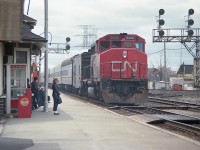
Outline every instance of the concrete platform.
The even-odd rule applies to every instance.
[[[62,114],[58,116],[53,115],[52,106],[52,101],[49,107],[50,112],[42,112],[42,108],[33,111],[32,118],[26,119],[15,118],[9,119],[5,125],[0,138],[0,149],[3,150],[13,149],[18,150],[24,149],[29,150],[97,150],[189,150],[200,150],[200,144],[191,140],[187,140],[151,127],[132,119],[115,114],[111,112],[86,103],[75,100],[71,96],[62,95],[63,103],[59,107],[59,112]]]

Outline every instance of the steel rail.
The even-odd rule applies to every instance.
[[[186,102],[182,102],[173,100],[165,99],[152,97],[148,97],[149,101],[154,102],[166,104],[172,105],[176,104],[183,105],[196,106],[200,107],[200,105],[198,104],[190,103]]]
[[[164,120],[157,121],[153,121],[148,123],[153,125],[158,124],[165,124],[173,127],[177,129],[185,132],[194,134],[200,136],[200,128],[195,126],[190,125],[185,123],[180,122],[166,119],[162,119]]]
[[[123,109],[127,111],[134,112],[141,114],[145,114],[146,112],[144,111],[151,111],[149,112],[151,113],[147,112],[147,114],[155,114],[161,115],[156,117],[160,118],[160,120],[152,121],[147,123],[152,124],[163,123],[174,127],[180,130],[197,135],[200,135],[200,127],[198,127],[184,123],[183,122],[184,120],[177,121],[177,120],[166,119],[165,117],[162,117],[162,115],[167,115],[165,114],[171,115],[175,115],[185,117],[187,117],[195,120],[185,120],[185,122],[200,122],[200,118],[195,117],[186,115],[178,114],[169,112],[155,108],[135,107],[129,107],[125,106],[120,108]],[[136,109],[138,110],[133,110]]]

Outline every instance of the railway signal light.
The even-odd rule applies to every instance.
[[[68,37],[66,39],[66,50],[70,50],[71,47],[70,46],[68,42],[70,42],[71,39]]]
[[[194,33],[194,31],[192,30],[188,30],[188,36],[191,37]]]
[[[161,25],[162,27],[165,23],[166,22],[162,19],[161,18],[161,14],[162,16],[165,12],[164,9],[160,9],[159,12],[158,26],[159,32],[158,30],[159,34],[159,37],[163,37],[165,33],[161,28]]]
[[[190,26],[194,24],[194,20],[193,19],[189,19],[188,22],[188,26]]]
[[[159,15],[163,15],[165,13],[164,9],[160,9],[159,11]]]
[[[191,17],[190,16],[194,14],[194,10],[193,9],[189,9],[188,12],[188,18],[187,23],[188,21],[188,27],[187,25],[188,31],[187,30],[188,34],[189,37],[193,36],[194,32],[191,28],[191,27],[194,23],[194,20],[189,18]]]
[[[165,21],[162,19],[159,20],[159,25],[161,26],[165,24]]]
[[[189,9],[188,14],[189,15],[193,15],[194,14],[194,10],[193,9]]]
[[[68,37],[66,38],[66,42],[70,42],[71,39]]]
[[[70,48],[70,45],[66,45],[66,50],[70,50],[71,46]]]
[[[162,30],[159,31],[159,36],[162,37],[164,36],[165,32]]]

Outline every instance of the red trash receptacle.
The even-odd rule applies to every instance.
[[[19,96],[18,99],[18,117],[21,118],[31,118],[32,108],[32,95],[31,90],[32,89],[28,88],[26,90],[26,95],[24,96]]]

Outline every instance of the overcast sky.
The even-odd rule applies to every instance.
[[[81,34],[83,30],[77,25],[94,25],[93,27],[98,29],[97,36],[100,37],[110,33],[128,33],[137,34],[146,39],[146,52],[148,55],[148,67],[157,67],[160,63],[161,59],[163,64],[163,43],[152,43],[152,29],[158,28],[157,27],[156,17],[160,8],[164,8],[165,13],[162,17],[165,21],[163,28],[181,28],[185,27],[185,21],[184,16],[186,16],[190,8],[193,8],[195,12],[192,17],[194,20],[194,27],[200,28],[200,2],[197,0],[49,0],[49,32],[51,32],[53,36],[53,42],[64,43],[67,36],[71,37],[71,47],[70,54],[49,55],[49,67],[51,67],[62,62],[63,60],[83,51],[72,46],[81,45],[82,39],[76,35]],[[175,44],[167,43],[167,66],[176,71],[176,70],[182,61],[186,64],[193,64],[193,58],[180,43]],[[44,32],[44,0],[31,0],[29,12],[29,16],[37,20],[37,24],[33,32],[37,34],[40,34]],[[28,2],[29,0],[25,0],[24,13],[27,14]]]

